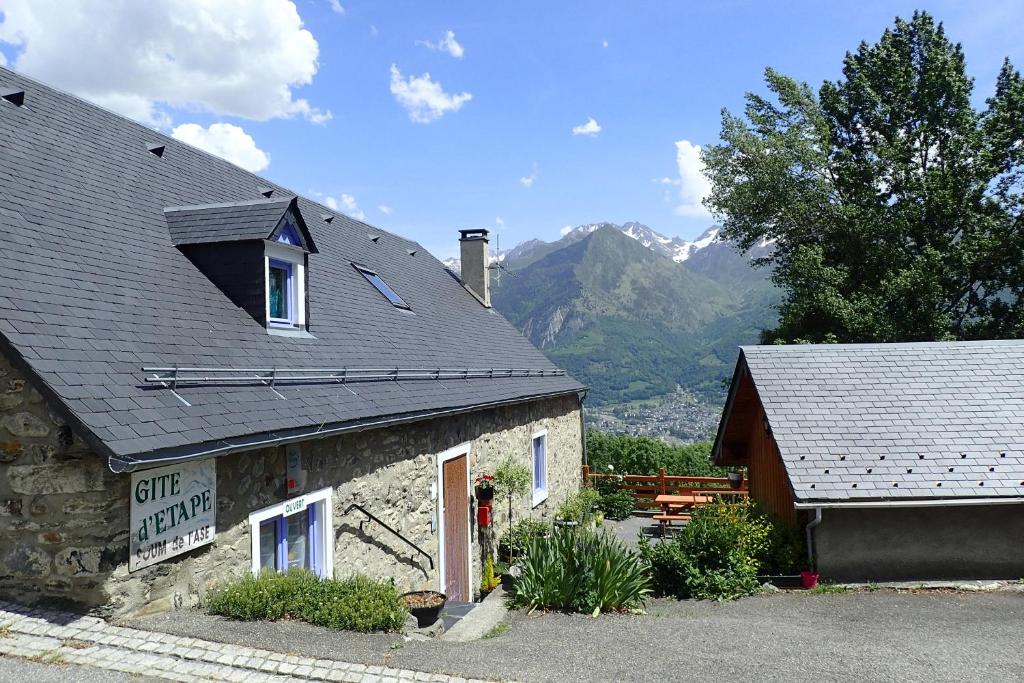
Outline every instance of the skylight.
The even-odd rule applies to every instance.
[[[358,271],[384,296],[396,307],[407,309],[411,307],[375,272],[360,266],[355,266]]]

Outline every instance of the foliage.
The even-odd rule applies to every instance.
[[[711,443],[705,442],[680,446],[673,446],[652,437],[611,434],[588,429],[586,440],[588,459],[592,472],[604,474],[610,472],[623,474],[656,475],[661,467],[665,468],[666,474],[678,476],[725,476],[727,469],[714,466],[710,461]]]
[[[482,639],[492,639],[502,635],[511,629],[511,624],[507,622],[500,622],[485,633],[482,637]]]
[[[845,58],[841,80],[824,83],[816,95],[809,86],[768,69],[765,82],[775,99],[748,93],[744,118],[724,111],[720,145],[707,147],[702,155],[713,190],[706,204],[723,220],[723,235],[745,247],[774,239],[773,278],[783,291],[779,327],[765,334],[764,341],[867,342],[1021,337],[1024,333],[1024,100],[1024,79],[1006,60],[984,109],[976,112],[971,103],[973,81],[966,75],[964,54],[926,12],[915,12],[911,20],[897,19],[874,46],[863,43]]]
[[[248,575],[223,587],[210,598],[208,608],[211,613],[245,621],[262,620],[297,619],[329,628],[362,632],[397,631],[403,628],[408,613],[392,581],[378,581],[359,574],[342,580],[321,579],[306,570],[293,570],[287,573],[263,573],[257,576]]]
[[[494,475],[482,474],[476,477],[474,481],[475,487],[482,490],[493,489],[495,480]]]
[[[601,495],[597,503],[599,510],[604,513],[605,517],[612,520],[622,520],[631,516],[635,508],[635,498],[633,492],[622,490],[620,491],[615,491]]]
[[[697,509],[688,525],[682,528],[673,540],[655,544],[641,538],[641,554],[650,566],[655,593],[682,598],[731,599],[756,592],[759,588],[758,575],[771,562],[783,562],[787,551],[776,545],[789,537],[775,530],[775,524],[750,501],[731,503],[718,499],[711,504]]]
[[[487,557],[484,563],[481,579],[480,589],[483,594],[489,593],[501,584],[501,576],[495,574],[494,563],[492,557]]]
[[[497,468],[493,476],[493,485],[497,494],[509,498],[513,498],[524,495],[529,491],[532,475],[528,466],[516,462],[511,458],[507,458]]]
[[[583,487],[580,490],[568,496],[559,507],[556,516],[560,520],[577,522],[581,524],[587,521],[590,517],[594,507],[602,497],[594,488]]]
[[[627,549],[608,534],[580,528],[562,528],[555,530],[551,536],[535,539],[528,546],[520,575],[513,590],[512,603],[518,607],[544,608],[597,614],[602,611],[641,608],[650,592],[650,579],[647,568],[638,555]]]
[[[813,594],[844,594],[850,592],[850,587],[842,584],[830,583],[823,582],[818,584],[815,588],[809,590],[808,593]]]
[[[527,518],[519,521],[512,525],[511,529],[504,531],[499,540],[499,555],[503,557],[521,557],[526,551],[529,544],[536,539],[550,534],[551,526],[544,522]]]

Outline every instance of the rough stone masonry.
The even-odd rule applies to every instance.
[[[285,448],[267,448],[217,458],[216,538],[212,544],[134,572],[128,572],[130,476],[111,473],[104,458],[91,451],[5,358],[0,357],[0,598],[31,602],[43,598],[66,600],[105,613],[126,614],[196,606],[210,590],[230,578],[244,575],[252,567],[248,514],[287,499]],[[436,588],[438,577],[427,561],[375,523],[360,524],[359,514],[342,514],[351,503],[359,503],[435,557],[439,557],[438,538],[432,522],[437,503],[430,494],[437,481],[436,454],[462,443],[470,442],[470,478],[491,471],[507,456],[529,465],[533,433],[544,428],[548,435],[548,499],[532,510],[527,495],[516,506],[516,516],[550,517],[563,499],[577,488],[583,455],[579,399],[573,395],[304,442],[301,446],[302,467],[307,473],[306,490],[332,487],[335,576],[360,572],[373,577],[393,577],[402,589]],[[472,529],[473,580],[480,578],[480,538]],[[497,529],[506,523],[506,511],[495,505]]]

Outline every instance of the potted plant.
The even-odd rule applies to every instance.
[[[436,591],[426,590],[424,591],[414,591],[403,594],[402,599],[409,611],[417,620],[417,624],[419,628],[429,627],[437,621],[446,602],[446,595]]]
[[[482,573],[480,589],[481,595],[481,600],[494,590],[500,585],[502,585],[502,579],[501,575],[495,573],[493,558],[488,557],[485,561]]]
[[[494,495],[494,488],[495,476],[487,474],[480,474],[475,479],[475,494],[477,501],[481,502],[493,500]]]
[[[819,580],[819,573],[813,570],[805,570],[800,572],[801,579],[803,588],[810,589],[817,587]]]
[[[732,470],[727,473],[727,475],[730,487],[734,489],[740,489],[743,483],[744,475],[742,470]]]
[[[499,467],[495,470],[493,487],[497,490],[498,494],[506,498],[508,503],[508,515],[509,533],[512,534],[513,520],[513,503],[515,498],[524,496],[530,490],[531,478],[531,470],[525,465],[517,463],[511,458],[506,458]],[[511,564],[514,560],[514,555],[509,558]]]

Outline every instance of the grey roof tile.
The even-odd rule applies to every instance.
[[[1024,496],[1024,340],[894,344],[767,346],[743,346],[741,360],[749,369],[799,501]]]
[[[141,365],[202,365],[222,367],[556,367],[495,311],[482,307],[419,245],[298,196],[296,206],[317,249],[309,257],[310,330],[315,340],[274,337],[236,306],[173,245],[177,228],[200,239],[222,239],[219,225],[263,238],[274,214],[296,194],[185,144],[0,67],[0,85],[27,90],[33,106],[0,115],[0,251],[9,273],[0,283],[0,332],[44,383],[62,395],[66,407],[116,455],[137,457],[157,449],[195,447],[205,442],[266,432],[470,407],[583,389],[570,377],[415,382],[278,387],[284,401],[267,387],[180,387],[179,394],[192,405],[187,407],[166,390],[144,385]],[[404,298],[415,315],[393,308],[349,263],[371,266]],[[167,207],[180,207],[178,228],[168,227]],[[166,147],[161,158],[146,150],[153,143]],[[275,189],[269,200],[259,195],[261,185]]]

